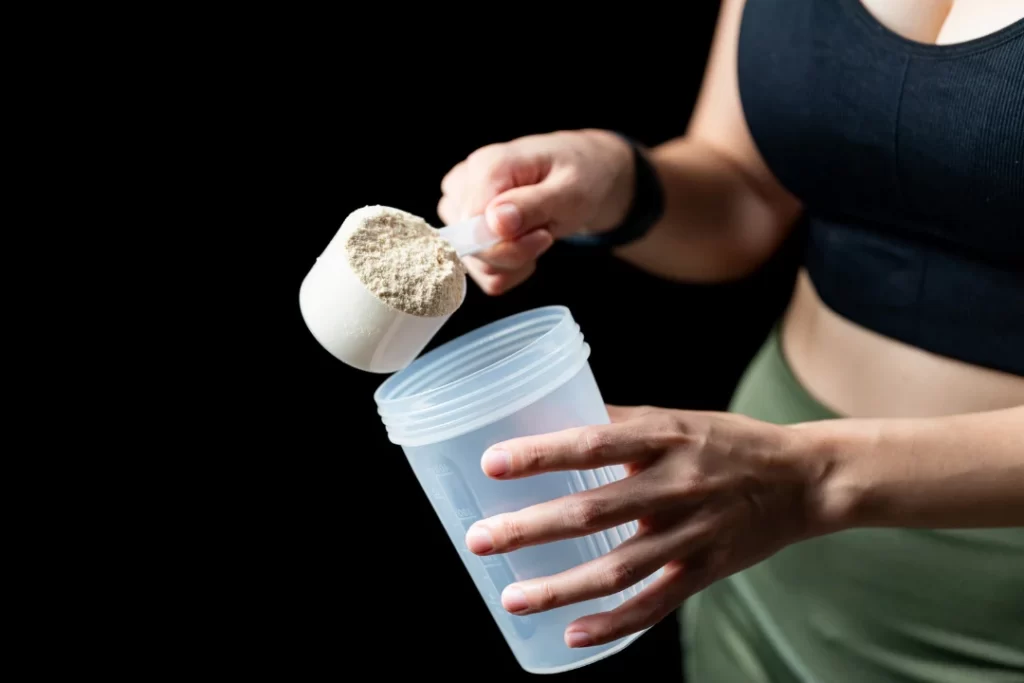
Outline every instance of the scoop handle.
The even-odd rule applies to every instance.
[[[479,215],[462,222],[444,227],[439,229],[440,236],[453,245],[460,257],[474,254],[487,249],[502,241],[489,229],[485,215]]]

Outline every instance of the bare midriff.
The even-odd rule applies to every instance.
[[[801,271],[782,328],[782,349],[794,373],[808,391],[823,404],[842,416],[853,417],[929,417],[1000,409],[1024,404],[1024,377],[977,366],[934,354],[875,333],[840,316],[823,304],[805,271]]]

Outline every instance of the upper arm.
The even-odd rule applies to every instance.
[[[768,167],[758,150],[747,126],[740,98],[737,71],[737,56],[740,27],[745,0],[723,0],[721,6],[700,92],[685,139],[708,146],[732,163],[750,182],[753,188],[766,202],[779,211],[780,218],[787,223],[801,210],[798,200],[783,187]]]
[[[653,274],[673,280],[715,282],[747,276],[768,260],[789,235],[801,209],[799,201],[780,184],[762,158],[747,127],[740,100],[737,71],[737,50],[744,0],[723,0],[698,99],[685,135],[654,148],[652,159],[665,189],[665,209],[661,220],[642,239],[615,249],[616,255]]]

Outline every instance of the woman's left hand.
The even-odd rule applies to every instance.
[[[483,472],[496,479],[512,479],[554,471],[588,469],[624,463],[628,476],[622,481],[477,522],[466,534],[467,548],[479,555],[502,553],[526,546],[583,536],[634,520],[639,522],[639,532],[608,554],[560,574],[511,584],[501,594],[504,608],[515,615],[529,614],[616,593],[665,567],[663,577],[614,610],[585,617],[570,624],[564,636],[569,647],[596,646],[648,628],[677,608],[687,597],[714,582],[762,560],[787,545],[831,530],[822,513],[821,486],[830,468],[825,460],[806,456],[801,430],[728,414],[608,406],[612,423],[511,440],[493,446],[482,457]]]

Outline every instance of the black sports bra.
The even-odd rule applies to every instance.
[[[943,356],[1024,376],[1024,19],[983,38],[952,45],[928,45],[907,40],[879,24],[857,0],[747,0],[739,38],[738,78],[744,114],[757,147],[777,178],[804,203],[808,230],[806,268],[824,302],[842,316],[876,332]]]

